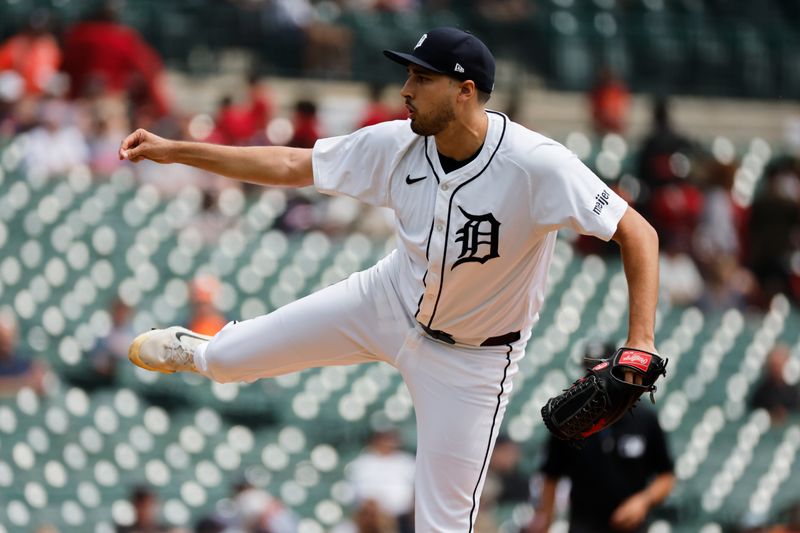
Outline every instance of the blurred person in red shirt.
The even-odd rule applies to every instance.
[[[369,103],[366,108],[363,117],[358,125],[358,129],[368,126],[395,119],[397,116],[397,112],[392,110],[388,105],[382,102],[382,95],[384,86],[379,84],[372,84],[369,89]]]
[[[264,83],[260,82],[257,75],[251,75],[248,80],[248,90],[249,102],[248,107],[254,126],[259,133],[263,133],[272,117],[274,110],[273,97],[269,88]]]
[[[47,91],[51,83],[58,72],[62,57],[57,41],[50,31],[50,16],[48,12],[43,10],[36,10],[32,14],[26,28],[0,45],[0,72],[10,70],[17,72],[23,79],[25,83],[25,93],[29,95],[38,95]]]
[[[216,121],[216,128],[212,135],[211,141],[231,145],[245,145],[249,143],[256,133],[256,118],[249,107],[235,104],[231,96],[226,96],[221,100],[218,110]]]
[[[627,120],[630,101],[630,94],[625,84],[616,75],[609,66],[604,66],[599,71],[596,82],[589,95],[594,130],[599,136],[608,133],[623,133],[627,124]]]
[[[78,23],[67,31],[64,38],[64,55],[63,70],[71,77],[70,94],[73,98],[119,93],[127,94],[136,108],[146,108],[149,115],[165,116],[169,110],[166,94],[162,86],[163,65],[159,56],[141,37],[136,31],[118,22],[116,11],[112,3],[108,3],[87,20]]]
[[[266,128],[273,113],[272,93],[258,79],[254,74],[248,78],[247,89],[247,99],[240,103],[235,102],[233,97],[229,95],[224,97],[219,104],[216,120],[216,127],[211,136],[207,141],[217,143],[236,145],[245,145],[264,144],[266,140]]]
[[[301,100],[296,103],[294,116],[293,120],[294,132],[293,136],[288,146],[300,148],[312,148],[316,142],[321,136],[319,121],[317,114],[317,106],[313,101],[307,100]]]

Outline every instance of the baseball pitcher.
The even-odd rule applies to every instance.
[[[411,52],[384,51],[385,56],[407,68],[407,78],[401,91],[410,119],[372,125],[348,135],[319,140],[311,150],[282,147],[233,147],[168,140],[138,129],[121,143],[119,158],[191,165],[235,179],[268,186],[313,187],[326,194],[351,196],[369,204],[391,208],[396,215],[397,248],[373,267],[261,317],[230,324],[212,338],[178,327],[143,332],[130,346],[129,359],[142,368],[159,372],[193,371],[218,382],[251,381],[313,367],[383,361],[399,370],[414,401],[418,430],[415,489],[415,517],[417,532],[472,532],[489,459],[507,404],[513,379],[544,300],[547,274],[560,227],[619,243],[629,290],[630,316],[626,350],[655,357],[654,328],[658,279],[658,239],[652,227],[562,145],[485,108],[494,87],[495,61],[487,47],[472,34],[453,28],[437,28],[421,36]],[[600,422],[595,408],[604,391],[597,388],[576,394],[593,405],[592,418],[585,411],[586,405],[563,402],[553,407],[549,428],[560,428],[567,438],[592,431]],[[649,391],[636,367],[615,361],[619,379]]]

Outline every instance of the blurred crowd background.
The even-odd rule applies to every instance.
[[[800,529],[800,425],[800,13],[794,0],[205,0],[155,1],[0,0],[0,531],[412,532],[414,418],[407,392],[392,369],[367,367],[313,371],[253,385],[218,386],[188,377],[161,378],[132,369],[124,360],[135,332],[176,322],[211,335],[229,320],[257,316],[371,264],[393,246],[391,213],[309,191],[268,190],[242,185],[187,167],[124,163],[117,158],[119,142],[139,126],[166,137],[228,144],[312,147],[317,139],[405,116],[399,91],[405,73],[380,55],[383,48],[409,49],[428,28],[449,24],[472,30],[490,46],[498,59],[498,81],[489,106],[565,144],[654,224],[662,242],[658,348],[673,361],[655,410],[669,443],[654,475],[670,472],[677,482],[665,502],[651,513],[649,531],[787,531]],[[540,531],[544,493],[555,531],[566,531],[570,513],[568,473],[550,460],[537,406],[580,374],[592,344],[624,340],[624,281],[614,245],[561,232],[546,308],[531,343],[491,467],[477,532]]]

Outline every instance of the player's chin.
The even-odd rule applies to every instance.
[[[411,118],[410,127],[415,134],[422,136],[428,136],[434,134],[431,129],[427,127],[414,118]]]

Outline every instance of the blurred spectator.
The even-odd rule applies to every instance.
[[[194,529],[194,533],[224,533],[225,529],[226,529],[224,523],[221,521],[212,517],[204,517],[199,520],[195,525]]]
[[[273,116],[274,110],[273,96],[268,86],[260,81],[256,75],[251,75],[248,81],[249,111],[256,129],[262,135]]]
[[[370,0],[368,5],[374,10],[388,12],[396,12],[413,11],[419,7],[420,1],[418,0]]]
[[[530,494],[528,477],[520,469],[521,450],[517,443],[505,435],[500,435],[497,439],[489,465],[487,480],[492,479],[500,488],[498,501],[502,503],[522,501],[528,501]]]
[[[662,247],[667,248],[675,252],[691,253],[693,238],[703,209],[704,201],[703,195],[697,187],[689,183],[674,183],[653,189],[647,210],[649,214],[649,220],[656,229],[661,239]]]
[[[749,208],[734,200],[733,189],[737,166],[712,161],[708,168],[706,180],[704,208],[695,238],[694,251],[706,279],[706,291],[700,303],[704,310],[710,311],[735,307],[742,309],[756,300],[757,284],[752,273],[744,264],[748,218],[750,214]]]
[[[256,119],[249,106],[235,104],[231,96],[225,96],[220,103],[216,119],[216,129],[210,141],[232,145],[248,145],[257,131]]]
[[[374,500],[366,500],[361,502],[353,515],[352,520],[340,524],[331,529],[331,533],[399,533],[397,520],[392,516],[382,510],[378,503]]]
[[[126,164],[118,158],[116,152],[119,145],[119,139],[124,137],[129,128],[126,105],[124,101],[120,99],[109,98],[96,102],[91,108],[91,131],[88,136],[89,158],[90,167],[96,175],[109,176],[117,169]]]
[[[312,148],[316,142],[321,136],[319,121],[317,114],[317,105],[313,101],[307,100],[301,100],[296,103],[293,121],[294,134],[289,143],[289,146],[301,148]]]
[[[607,133],[616,133],[621,134],[625,132],[630,104],[630,94],[624,82],[618,77],[610,66],[606,65],[599,69],[595,83],[589,94],[594,131],[599,135],[603,135]]]
[[[135,513],[135,520],[133,524],[129,525],[118,525],[116,529],[117,533],[177,533],[179,530],[171,528],[159,521],[160,507],[158,497],[156,493],[150,488],[145,486],[135,486],[132,491],[129,498]]]
[[[707,166],[704,191],[704,205],[699,224],[694,239],[693,249],[706,283],[698,305],[707,313],[732,308],[744,309],[754,297],[755,283],[753,276],[740,262],[743,252],[742,237],[745,231],[746,220],[748,213],[746,209],[734,201],[732,191],[737,167],[732,164],[723,164],[713,159]]]
[[[655,412],[639,403],[634,411],[611,426],[583,440],[580,448],[551,436],[548,442],[542,467],[543,481],[533,519],[524,533],[546,533],[556,513],[556,489],[560,478],[567,478],[571,481],[569,501],[569,533],[647,532],[647,520],[650,510],[667,498],[674,484],[673,461],[670,454],[666,435],[660,426]],[[583,363],[585,367],[593,366],[597,359],[608,357],[616,348],[611,344],[592,340],[586,344]]]
[[[273,0],[266,2],[254,2],[250,0],[228,0],[239,5],[241,10],[247,18],[240,26],[244,27],[248,37],[260,39],[260,46],[266,46],[270,60],[277,68],[289,71],[294,75],[300,70],[307,74],[323,77],[338,76],[348,77],[351,71],[350,61],[353,36],[349,28],[330,22],[334,17],[330,13],[324,14],[320,8],[309,0]],[[327,11],[338,12],[339,7],[325,2]],[[258,20],[260,24],[255,28],[251,20]],[[260,10],[260,16],[252,12]]]
[[[325,22],[320,19],[316,18],[305,26],[306,44],[305,63],[304,67],[306,74],[327,78],[334,76],[348,78],[351,74],[352,68],[351,64],[353,36],[351,30],[344,26]]]
[[[527,0],[484,0],[456,3],[451,0],[425,0],[426,8],[433,10],[437,8],[461,13],[469,22],[470,31],[487,38],[485,42],[497,57],[512,58],[521,65],[532,65],[538,72],[544,62],[542,58],[547,54],[532,54],[528,52],[533,49],[541,49],[542,32],[530,30],[538,24],[535,18],[541,4]],[[526,46],[519,46],[524,42]]]
[[[47,524],[47,525],[38,526],[34,531],[34,533],[59,533],[59,531],[55,526]]]
[[[398,115],[390,107],[382,101],[384,86],[380,84],[372,84],[369,88],[369,102],[361,120],[357,126],[359,129],[368,126],[395,119]]]
[[[27,357],[23,357],[17,349],[18,335],[16,319],[10,312],[2,311],[0,315],[0,396],[8,396],[16,394],[20,389],[28,387],[40,394],[45,394],[45,377],[47,368],[43,363]]]
[[[382,511],[378,503],[373,500],[365,500],[356,512],[355,517],[356,533],[393,533],[398,532],[397,520],[393,517]]]
[[[793,291],[791,283],[793,274],[792,258],[800,249],[800,166],[797,160],[790,158],[783,158],[769,164],[765,171],[763,190],[753,202],[749,225],[748,248],[748,265],[758,280],[762,297],[762,303],[767,304],[776,293],[794,294],[795,299],[800,298],[800,292]]]
[[[696,256],[702,264],[710,263],[716,258],[722,256],[739,259],[742,248],[740,241],[745,223],[746,211],[733,200],[732,191],[737,167],[732,164],[725,164],[714,160],[707,165],[704,190],[704,204],[696,234],[694,248]]]
[[[18,103],[23,96],[24,90],[24,82],[18,72],[5,70],[7,71],[0,71],[0,141],[10,138],[20,131],[19,122],[17,115]]]
[[[296,533],[298,524],[298,517],[289,509],[265,490],[255,487],[246,481],[241,481],[234,486],[233,502],[234,506],[233,522],[226,525],[233,530],[251,533]]]
[[[657,100],[653,110],[653,129],[645,140],[639,158],[639,177],[644,188],[640,197],[642,211],[658,232],[663,247],[668,247],[677,252],[690,253],[693,235],[703,209],[703,195],[689,180],[692,170],[693,147],[691,142],[673,129],[670,120],[667,100]]]
[[[29,95],[39,95],[53,88],[53,83],[56,78],[61,61],[61,51],[55,38],[50,31],[50,14],[45,10],[37,9],[31,14],[28,25],[19,33],[13,36],[0,45],[0,73],[10,70],[18,73],[24,81],[25,92]]]
[[[746,309],[755,296],[757,284],[751,272],[742,266],[731,256],[720,255],[704,266],[704,291],[697,305],[705,312],[711,313],[734,308],[742,310]]]
[[[125,94],[130,100],[135,112],[157,117],[167,114],[169,107],[163,85],[163,69],[161,60],[158,55],[140,36],[135,30],[118,22],[116,8],[112,2],[108,2],[89,19],[78,23],[67,31],[64,37],[64,54],[63,69],[70,77],[71,96],[75,98],[84,97],[95,97],[105,94]]]
[[[787,365],[791,358],[789,346],[780,342],[771,350],[766,360],[763,377],[754,390],[751,400],[752,407],[766,409],[770,414],[774,424],[782,424],[790,413],[796,413],[800,411],[800,389],[795,379],[793,383],[787,382]]]
[[[671,304],[678,305],[691,305],[697,303],[704,294],[705,287],[704,280],[692,257],[687,253],[678,250],[670,246],[666,246],[659,253],[659,276],[660,288]]]
[[[638,168],[639,177],[652,187],[679,182],[686,178],[689,170],[679,158],[674,158],[675,154],[691,155],[693,151],[693,146],[691,141],[683,135],[674,130],[671,120],[668,100],[661,98],[653,103],[651,131],[643,141]]]
[[[202,200],[200,212],[196,213],[192,223],[199,229],[200,233],[204,239],[205,244],[214,244],[218,242],[220,236],[225,229],[229,227],[232,222],[230,217],[223,213],[219,202],[221,194],[226,189],[216,190],[211,187],[215,186],[224,187],[231,185],[223,182],[214,182],[210,180],[205,185],[206,188],[202,191]],[[203,175],[213,179],[215,176],[202,172]],[[238,184],[233,184],[234,189],[241,186]],[[187,181],[191,176],[186,176]]]
[[[89,148],[83,133],[75,124],[75,110],[67,102],[57,99],[50,99],[42,102],[39,108],[39,124],[27,133],[27,141],[24,145],[24,161],[29,175],[41,178],[46,178],[66,175],[70,170],[79,165],[87,164],[89,160]]]
[[[492,453],[482,494],[479,513],[476,519],[475,530],[482,533],[500,530],[496,515],[497,507],[502,504],[529,501],[530,493],[528,476],[522,473],[519,465],[521,452],[518,444],[505,435],[500,434],[497,439]]]
[[[197,277],[192,281],[191,288],[191,314],[187,326],[191,330],[204,335],[214,335],[224,327],[227,321],[223,314],[218,311],[214,304],[214,299],[218,296],[220,288],[220,283],[215,277],[208,275],[202,275]]]
[[[266,127],[273,114],[273,107],[272,98],[267,88],[259,82],[256,76],[248,77],[247,98],[241,102],[236,102],[231,95],[224,96],[219,104],[215,121],[215,128],[209,137],[201,140],[216,143],[245,146],[266,143]]]
[[[413,531],[414,456],[401,450],[399,436],[395,430],[380,430],[373,433],[370,437],[365,450],[346,467],[345,473],[354,490],[357,504],[361,506],[367,501],[374,500],[381,510],[397,520],[399,531]]]
[[[101,384],[109,384],[113,383],[116,373],[118,362],[127,360],[128,349],[135,336],[131,321],[132,309],[121,300],[115,299],[110,306],[111,330],[108,335],[98,340],[96,345],[91,354],[91,358],[96,380]]]
[[[201,334],[213,336],[223,328],[227,322],[224,316],[217,310],[212,301],[203,299],[193,300],[192,307],[192,316],[187,327],[192,330]]]

